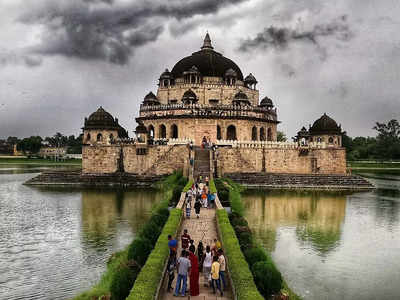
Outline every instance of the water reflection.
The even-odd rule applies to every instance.
[[[162,195],[155,190],[137,189],[128,191],[124,190],[110,190],[58,188],[32,188],[21,184],[35,175],[28,172],[33,168],[28,168],[17,174],[0,174],[0,299],[69,299],[98,281],[106,266],[106,262],[112,253],[123,249],[134,237],[140,226],[146,222],[150,216],[152,205],[159,201]]]
[[[396,280],[400,275],[400,181],[395,175],[388,180],[385,175],[381,177],[375,174],[373,178],[368,178],[379,188],[375,191],[361,192],[348,194],[327,192],[247,191],[243,196],[247,212],[247,219],[251,228],[264,247],[268,249],[290,286],[306,300],[334,299],[400,299],[400,288]]]
[[[334,194],[328,195],[317,192],[270,191],[268,192],[249,192],[245,194],[246,204],[246,208],[250,216],[249,221],[251,226],[263,240],[269,250],[271,251],[275,250],[276,234],[276,229],[282,226],[289,227],[295,227],[298,240],[301,245],[310,244],[313,249],[324,255],[335,248],[340,241],[341,227],[344,220],[346,208],[346,198],[344,194]]]

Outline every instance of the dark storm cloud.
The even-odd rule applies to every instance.
[[[42,58],[37,56],[24,53],[20,53],[17,51],[12,52],[4,51],[0,51],[0,66],[4,66],[10,64],[21,64],[30,67],[35,67],[41,65],[42,61]]]
[[[61,55],[86,59],[99,59],[118,64],[126,64],[136,47],[140,47],[156,40],[163,31],[163,23],[169,18],[180,20],[190,18],[196,15],[203,15],[216,13],[222,7],[232,4],[237,4],[247,0],[226,0],[222,1],[206,0],[189,1],[185,0],[166,1],[133,1],[129,3],[115,0],[64,0],[52,1],[31,2],[26,13],[21,16],[19,20],[24,23],[44,25],[46,30],[39,45],[31,49],[34,53],[45,55]]]
[[[287,27],[279,27],[271,26],[265,29],[256,35],[256,37],[247,39],[242,41],[238,49],[242,52],[246,52],[258,49],[270,49],[270,48],[282,50],[287,49],[290,43],[301,41],[316,45],[323,59],[326,55],[324,49],[319,45],[318,38],[332,36],[339,40],[348,41],[353,36],[347,23],[347,17],[344,15],[339,18],[332,21],[326,24],[320,24],[316,25],[310,30],[294,29]]]

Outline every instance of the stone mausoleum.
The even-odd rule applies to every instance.
[[[150,92],[145,96],[141,105],[134,138],[129,138],[128,133],[113,116],[101,107],[87,118],[84,124],[83,173],[94,174],[127,173],[145,175],[164,175],[181,168],[187,176],[193,174],[193,158],[196,162],[196,150],[206,141],[214,145],[213,150],[208,150],[207,158],[211,174],[222,176],[229,173],[278,173],[301,174],[346,174],[346,161],[345,150],[342,146],[342,129],[334,120],[325,114],[308,128],[302,127],[293,142],[277,142],[277,127],[279,123],[276,106],[267,95],[260,100],[257,79],[251,72],[245,77],[237,64],[214,50],[208,32],[200,50],[195,52],[177,62],[170,72],[167,68],[159,77],[157,93]]]

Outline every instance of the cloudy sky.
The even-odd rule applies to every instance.
[[[9,136],[52,135],[57,131],[66,134],[79,134],[84,118],[101,106],[120,119],[120,123],[132,132],[141,100],[151,90],[156,93],[158,77],[165,68],[171,69],[178,60],[200,49],[206,30],[210,33],[215,50],[234,60],[245,75],[251,72],[257,77],[261,98],[268,95],[276,104],[281,122],[279,129],[291,136],[303,125],[307,126],[325,112],[336,120],[350,136],[375,135],[372,129],[374,122],[400,118],[400,1],[396,0],[218,0],[0,0],[0,138]]]

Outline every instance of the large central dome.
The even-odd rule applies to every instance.
[[[176,63],[171,72],[175,78],[183,77],[183,73],[188,70],[194,66],[196,66],[202,76],[219,77],[224,77],[226,72],[230,69],[233,69],[237,74],[237,80],[243,80],[243,75],[239,67],[231,60],[225,57],[221,54],[213,50],[210,38],[207,32],[204,42],[203,46],[201,47],[201,51],[196,52],[189,56],[182,59],[177,63]]]

